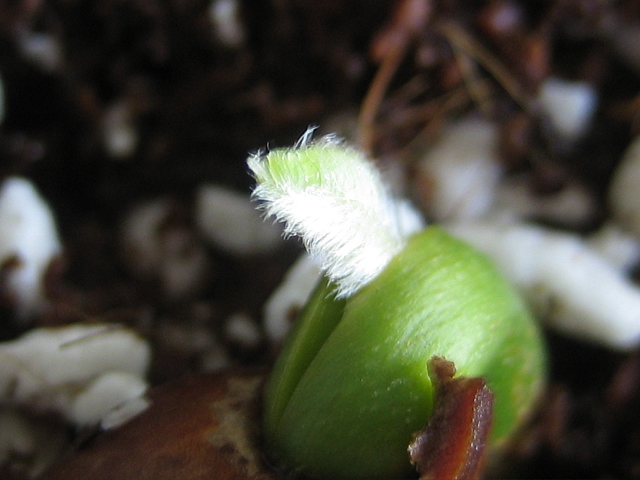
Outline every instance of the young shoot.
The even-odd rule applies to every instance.
[[[258,183],[253,193],[255,198],[262,201],[267,214],[285,222],[285,235],[300,235],[310,254],[318,259],[328,278],[336,284],[338,297],[348,297],[379,274],[388,263],[406,244],[397,216],[397,207],[373,165],[358,151],[345,145],[333,136],[326,136],[312,143],[311,138],[314,128],[309,128],[293,149],[277,149],[265,155],[260,153],[249,158],[248,165]]]
[[[494,399],[487,449],[494,450],[503,446],[531,412],[543,382],[545,361],[540,333],[520,298],[486,257],[434,225],[407,235],[396,203],[387,191],[377,170],[361,153],[329,136],[312,142],[310,129],[293,149],[279,149],[249,157],[248,164],[257,181],[254,194],[267,214],[285,222],[288,235],[300,235],[309,251],[321,260],[325,276],[309,299],[272,372],[265,394],[263,435],[270,455],[288,471],[323,478],[399,478],[415,476],[407,450],[414,437],[428,424],[435,411],[442,413],[458,401],[440,391],[446,383],[433,376],[428,367],[435,357],[453,363],[457,377],[483,378]],[[441,418],[458,418],[455,414],[437,415]],[[472,448],[485,448],[471,441]]]

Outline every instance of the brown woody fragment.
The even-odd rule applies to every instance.
[[[429,363],[429,370],[436,392],[434,412],[427,426],[417,434],[408,449],[411,461],[417,468],[421,480],[434,479],[471,479],[480,477],[484,467],[488,438],[492,421],[493,405],[493,394],[482,378],[453,377],[455,373],[455,365],[441,357],[433,357]]]
[[[151,407],[122,426],[102,433],[65,457],[38,480],[65,480],[72,479],[95,480],[172,480],[176,479],[193,480],[217,479],[234,480],[273,480],[278,477],[262,465],[257,438],[257,423],[259,397],[265,376],[262,372],[229,371],[224,373],[199,374],[155,388],[148,396]]]

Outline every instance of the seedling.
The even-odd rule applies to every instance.
[[[399,478],[414,475],[406,450],[414,435],[426,425],[434,412],[438,381],[429,374],[428,363],[436,356],[453,363],[458,376],[485,378],[495,397],[489,447],[496,450],[506,442],[531,411],[543,383],[545,358],[539,330],[518,296],[483,255],[435,225],[406,236],[396,214],[396,204],[374,166],[361,153],[330,136],[312,142],[309,130],[293,149],[279,149],[249,157],[248,164],[257,182],[254,194],[267,213],[286,223],[285,234],[301,236],[309,252],[320,260],[325,275],[308,302],[273,371],[265,394],[264,437],[271,456],[290,471],[325,478]]]

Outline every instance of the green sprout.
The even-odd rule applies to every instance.
[[[545,368],[544,351],[540,332],[519,297],[486,257],[435,225],[407,236],[397,216],[397,203],[387,191],[376,168],[362,154],[329,136],[311,143],[309,130],[296,147],[250,157],[247,163],[258,183],[253,193],[268,213],[285,222],[287,235],[300,235],[310,253],[320,260],[325,275],[310,298],[274,368],[265,393],[264,438],[271,456],[291,471],[324,478],[399,478],[413,475],[407,451],[414,434],[425,426],[434,410],[435,386],[428,370],[428,361],[436,355],[454,363],[459,376],[484,377],[495,398],[489,447],[499,449],[530,414],[542,386]]]

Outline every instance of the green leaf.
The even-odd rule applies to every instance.
[[[327,279],[323,278],[316,287],[305,307],[279,358],[271,374],[271,380],[266,391],[264,415],[265,421],[264,430],[266,435],[270,437],[275,436],[279,425],[279,421],[296,386],[317,353],[340,320],[344,310],[345,300],[335,300],[335,287]]]
[[[491,436],[493,445],[498,446],[510,436],[531,410],[544,378],[544,351],[539,332],[520,299],[483,255],[436,227],[431,227],[409,239],[408,244],[387,266],[380,275],[347,300],[344,306],[325,294],[327,286],[318,289],[302,319],[302,324],[283,354],[267,392],[266,441],[273,455],[291,469],[326,478],[398,478],[412,474],[406,450],[413,434],[426,425],[433,407],[434,394],[426,363],[436,354],[454,362],[459,375],[485,377],[495,396],[494,426]]]

